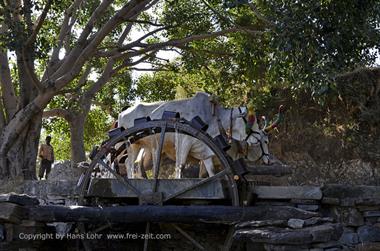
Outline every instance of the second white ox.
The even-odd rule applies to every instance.
[[[268,141],[268,136],[265,129],[260,130],[257,121],[254,117],[254,123],[250,124],[247,121],[247,109],[244,107],[227,109],[210,101],[211,95],[204,93],[197,93],[193,98],[150,104],[141,104],[131,107],[119,114],[118,125],[120,127],[129,128],[133,126],[135,119],[148,116],[152,119],[160,119],[165,111],[170,111],[179,112],[181,117],[189,121],[196,116],[199,116],[208,126],[207,132],[210,136],[214,137],[220,134],[220,125],[229,132],[232,139],[235,143],[228,153],[233,159],[244,157],[251,161],[262,159],[264,163],[269,164]],[[162,153],[166,155],[176,162],[176,178],[181,178],[181,171],[188,158],[195,159],[203,162],[209,176],[214,176],[214,167],[212,159],[214,155],[213,151],[202,142],[192,137],[186,135],[174,133],[166,133]],[[133,171],[134,163],[141,149],[144,149],[146,155],[153,157],[153,166],[155,166],[158,147],[158,141],[156,136],[149,136],[131,144],[128,148],[128,157],[126,161],[127,172],[128,178],[133,178]],[[248,124],[250,128],[246,130]]]

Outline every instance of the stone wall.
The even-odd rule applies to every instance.
[[[235,225],[235,240],[233,250],[293,251],[302,250],[306,251],[367,250],[380,250],[380,186],[373,186],[326,185],[322,187],[312,186],[255,186],[252,190],[254,197],[251,205],[258,206],[269,206],[270,210],[278,213],[272,218],[261,218],[245,222],[240,222]],[[24,193],[38,197],[39,203],[43,205],[50,204],[71,205],[75,204],[76,194],[75,188],[76,182],[67,180],[63,181],[47,180],[49,181],[35,181],[26,183],[23,189]],[[193,230],[187,229],[188,233],[210,250],[217,250],[223,241],[217,238],[203,237],[208,236],[198,228]],[[0,218],[0,245],[4,234],[4,227],[8,228],[12,225],[14,229],[23,228],[33,229],[33,232],[39,232],[38,227],[45,231],[47,229],[37,222],[23,221],[21,225],[17,224],[2,225]],[[163,244],[161,250],[170,250],[177,245],[177,238],[185,250],[192,250],[192,245],[185,239],[179,237]],[[281,211],[285,207],[298,208],[293,215],[286,215]]]
[[[274,208],[281,206],[292,206],[305,210],[315,212],[317,216],[306,219],[291,218],[286,221],[256,221],[240,223],[237,227],[236,235],[239,240],[247,242],[247,250],[283,251],[288,250],[332,251],[339,250],[380,250],[380,187],[376,186],[327,185],[323,187],[266,187],[262,186],[253,188],[256,195],[256,205],[270,205]]]

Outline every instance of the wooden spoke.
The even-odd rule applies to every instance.
[[[85,239],[81,239],[81,241],[83,245],[85,251],[91,251],[92,249],[90,244],[88,240],[84,238]],[[79,223],[77,227],[80,232],[85,233],[86,231],[85,232],[85,227],[83,223]]]
[[[147,237],[150,232],[150,222],[147,222],[146,227],[145,236],[146,238],[144,240],[144,249],[142,250],[147,251],[148,249],[148,244],[149,238],[147,238]]]
[[[129,181],[123,178],[123,177],[116,173],[116,171],[111,169],[102,159],[99,159],[98,162],[100,164],[104,167],[110,172],[112,173],[117,180],[130,189],[138,196],[140,197],[141,196],[141,192],[134,187]]]
[[[92,233],[98,233],[106,229],[111,228],[112,224],[110,223],[108,223],[95,229],[90,232]]]
[[[154,177],[153,192],[156,192],[157,190],[158,180],[160,165],[161,159],[161,155],[164,142],[166,130],[166,122],[161,128],[160,138],[159,145],[157,150],[156,161],[156,166],[153,167],[154,173]]]
[[[233,239],[234,241],[233,236],[235,231],[235,227],[233,226],[231,226],[228,231],[228,233],[222,249],[222,251],[227,251],[231,250],[232,245],[233,243]]]
[[[173,227],[187,239],[196,247],[200,250],[207,250],[198,242],[182,229],[177,225],[176,224],[172,224]]]
[[[223,170],[215,175],[206,179],[204,179],[197,183],[193,185],[186,187],[183,189],[179,191],[164,198],[163,202],[165,202],[176,197],[185,193],[198,187],[222,177],[226,174],[226,170]]]

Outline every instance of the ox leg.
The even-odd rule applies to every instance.
[[[188,155],[192,146],[192,143],[189,139],[188,141],[188,136],[177,136],[180,138],[176,143],[176,164],[175,171],[176,173],[175,178],[179,179],[182,178],[182,170],[186,163]]]
[[[209,158],[205,160],[203,160],[203,162],[209,176],[210,177],[215,175],[214,167],[212,159],[212,157]]]
[[[144,149],[144,153],[141,163],[140,161],[139,169],[142,178],[146,179],[148,178],[146,172],[148,170],[152,169],[153,163],[152,156],[152,152],[147,149]]]
[[[204,162],[202,161],[200,161],[199,164],[199,172],[198,177],[201,178],[205,178],[207,175],[207,173]]]
[[[146,152],[146,148],[141,148],[138,153],[135,161],[133,167],[134,165],[134,178],[146,178],[146,174],[144,168],[144,160],[146,156],[147,150]],[[145,173],[145,177],[144,175]]]
[[[126,161],[127,173],[128,178],[133,178],[135,177],[134,172],[134,164],[140,150],[140,148],[139,146],[135,144],[131,144],[128,148],[127,153],[128,151],[128,157]]]

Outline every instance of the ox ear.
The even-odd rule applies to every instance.
[[[274,121],[271,125],[265,127],[264,132],[268,133],[270,132],[275,128],[284,120],[284,116],[285,108],[283,105],[280,105],[278,110],[278,114],[276,114]]]

